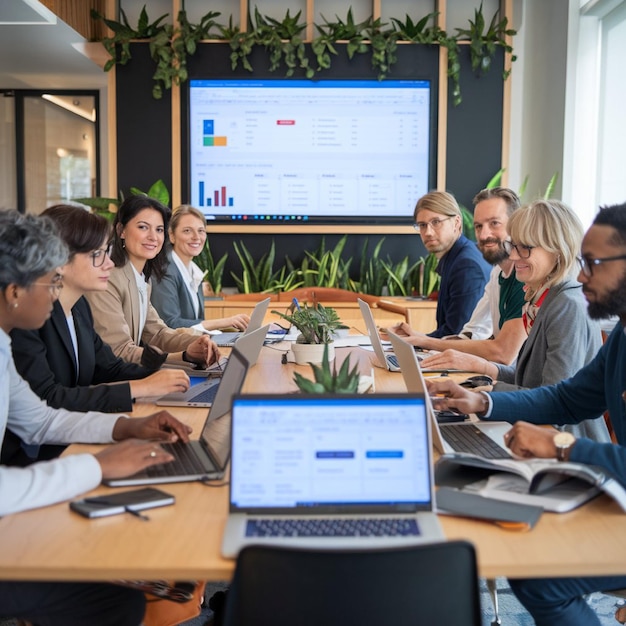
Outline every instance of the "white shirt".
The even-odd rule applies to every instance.
[[[491,271],[489,280],[485,287],[483,295],[477,304],[470,319],[465,325],[458,336],[465,336],[471,332],[471,339],[488,339],[493,336],[497,336],[500,331],[499,323],[500,317],[499,305],[500,293],[499,277],[501,272],[500,265],[495,265]]]
[[[203,317],[203,313],[198,295],[198,289],[203,280],[204,274],[198,265],[192,261],[188,268],[183,262],[174,250],[172,250],[171,256],[182,277],[186,287],[191,297],[192,301],[196,303],[198,317]]]
[[[148,306],[147,283],[143,273],[140,274],[131,263],[131,267],[135,278],[139,297],[140,313],[140,318],[138,328],[139,328],[138,337],[141,338],[147,317]]]
[[[52,408],[39,399],[16,371],[12,357],[10,337],[0,328],[0,446],[7,426],[26,443],[55,443],[60,444],[73,442],[96,443],[107,443],[112,441],[113,428],[120,415],[106,414],[95,412],[82,413]],[[26,468],[0,466],[0,516],[20,511],[47,505],[72,498],[97,486],[102,479],[100,465],[92,454],[72,455],[49,462],[36,463]]]

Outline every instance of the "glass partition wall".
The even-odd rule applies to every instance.
[[[38,214],[53,204],[71,202],[74,198],[99,196],[99,179],[100,173],[99,152],[98,91],[15,91],[4,94],[14,99],[15,141],[14,157],[15,193],[2,198],[2,208],[12,208],[7,203],[14,199],[14,206],[20,210]]]

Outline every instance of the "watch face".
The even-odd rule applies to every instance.
[[[575,442],[575,438],[573,434],[568,432],[560,432],[555,434],[553,439],[555,446],[560,447],[569,447]]]

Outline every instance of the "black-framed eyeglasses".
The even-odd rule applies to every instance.
[[[112,244],[109,244],[106,248],[102,249],[97,249],[90,253],[91,260],[94,267],[98,267],[102,266],[105,261],[106,257],[110,258],[112,249]]]
[[[626,255],[619,255],[610,257],[598,258],[590,258],[585,255],[581,255],[577,257],[582,272],[585,276],[589,277],[593,276],[593,268],[607,262],[615,261],[620,260],[626,260]]]
[[[419,232],[424,232],[428,229],[429,225],[433,230],[437,231],[441,228],[443,223],[448,220],[453,218],[453,216],[449,216],[445,218],[435,218],[427,222],[417,222],[413,224],[414,229]]]
[[[525,259],[529,258],[532,250],[536,246],[530,246],[519,244],[513,244],[511,241],[505,240],[502,244],[506,254],[510,256],[511,253],[514,249],[520,258]]]

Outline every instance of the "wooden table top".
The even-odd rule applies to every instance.
[[[0,518],[0,579],[25,580],[112,580],[122,578],[227,580],[232,574],[234,562],[220,557],[220,546],[228,507],[228,487],[211,487],[196,483],[179,483],[161,487],[176,496],[176,505],[147,511],[150,522],[126,515],[89,520],[72,513],[65,503]],[[477,549],[480,574],[491,579],[497,576],[519,577],[580,576],[623,574],[626,549],[626,518],[616,504],[606,496],[601,496],[577,510],[566,514],[544,514],[533,530],[526,532],[505,530],[491,523],[441,515],[444,532],[449,539],[463,538],[472,541]],[[287,392],[295,390],[293,371],[307,372],[309,366],[281,365],[281,353],[289,347],[283,343],[263,348],[258,364],[250,370],[243,392]],[[376,392],[405,390],[401,374],[374,368]],[[172,408],[171,412],[194,427],[196,434],[206,417],[206,409]],[[372,374],[371,353],[361,349],[340,349],[336,351],[340,360],[350,351],[353,362],[359,362],[362,373]],[[138,405],[134,415],[146,415],[155,410],[154,404]],[[93,450],[94,446],[72,445],[69,453]],[[99,487],[92,495],[111,491],[105,487]]]

